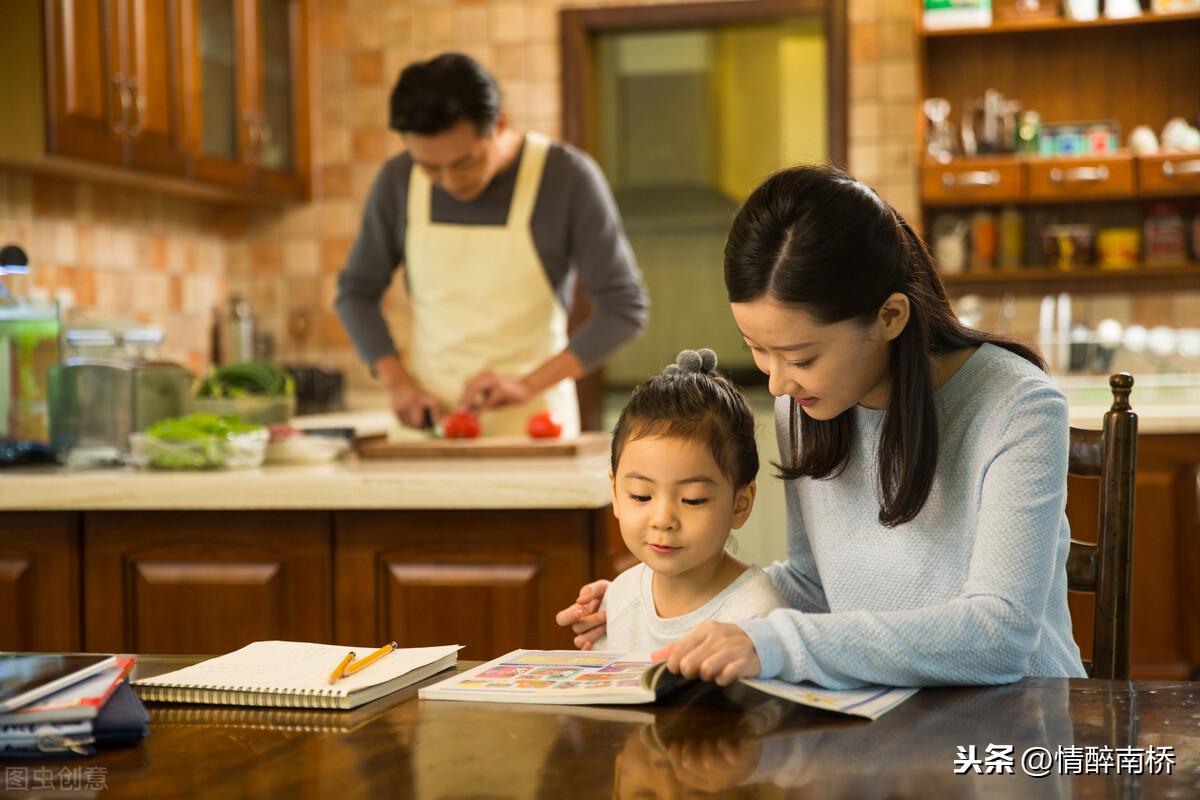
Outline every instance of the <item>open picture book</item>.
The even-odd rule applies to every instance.
[[[691,680],[669,672],[664,662],[653,662],[648,655],[606,652],[515,650],[499,658],[419,690],[419,699],[532,704],[642,704],[664,699]],[[875,720],[916,693],[918,689],[872,686],[849,690],[827,690],[812,684],[793,684],[782,681],[744,678],[739,682],[762,693],[802,705]]]

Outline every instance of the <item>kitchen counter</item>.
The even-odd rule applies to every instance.
[[[365,460],[354,458],[326,465],[270,466],[247,470],[185,471],[142,471],[132,468],[70,470],[60,467],[32,467],[0,470],[0,510],[309,509],[590,509],[606,507],[611,501],[607,456],[601,452],[575,457],[553,458]]]

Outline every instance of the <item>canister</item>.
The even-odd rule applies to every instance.
[[[1138,265],[1141,255],[1141,230],[1131,227],[1102,228],[1097,235],[1097,251],[1099,268],[1106,270],[1117,270],[1134,268]]]

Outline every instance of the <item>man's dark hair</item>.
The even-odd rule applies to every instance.
[[[412,63],[403,69],[390,97],[390,128],[398,132],[431,135],[442,133],[464,120],[473,124],[480,135],[489,134],[500,112],[500,91],[493,76],[471,57],[458,53],[444,53],[428,61]]]

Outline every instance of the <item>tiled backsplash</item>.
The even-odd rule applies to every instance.
[[[242,212],[170,195],[0,168],[0,244],[14,242],[23,245],[31,259],[32,275],[5,278],[18,296],[40,294],[61,299],[69,316],[158,323],[167,335],[166,353],[186,364],[193,372],[202,372],[209,360],[209,333],[214,307],[225,294],[225,276],[229,270],[230,244],[244,234]]]
[[[369,386],[371,380],[353,352],[332,309],[337,275],[356,234],[361,206],[381,162],[401,149],[401,138],[386,129],[387,96],[402,65],[452,48],[467,52],[491,67],[500,81],[513,125],[560,134],[558,11],[567,6],[619,5],[623,2],[534,0],[311,0],[313,202],[281,208],[229,207],[194,199],[0,167],[0,243],[15,241],[27,246],[35,272],[30,281],[52,293],[69,289],[77,305],[99,316],[126,317],[162,323],[168,336],[165,352],[199,372],[208,364],[211,316],[231,291],[245,294],[282,356],[348,370],[351,387]],[[917,214],[914,132],[917,94],[912,0],[849,0],[850,169],[908,216]],[[1124,299],[1132,319],[1188,321],[1197,319],[1200,294]],[[303,345],[289,341],[287,317],[296,308],[309,311],[314,326]],[[1018,301],[1013,331],[1035,333],[1037,298]],[[407,310],[401,291],[394,289],[385,304],[402,344]],[[986,325],[1000,318],[997,304]]]

